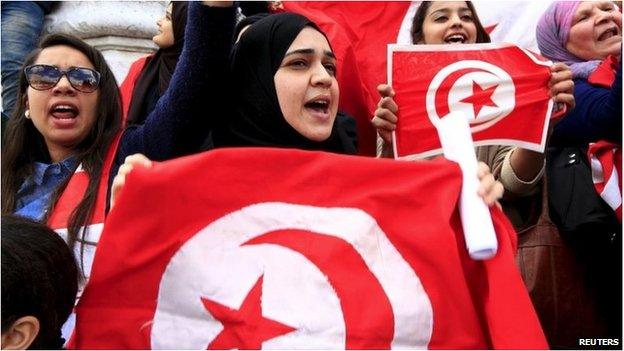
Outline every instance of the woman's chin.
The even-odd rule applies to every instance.
[[[303,134],[302,135],[308,139],[315,142],[321,142],[325,141],[330,137],[331,133],[331,129],[328,131],[316,131],[310,132]]]
[[[619,40],[615,43],[613,45],[610,49],[609,52],[610,55],[613,55],[618,57],[621,55],[622,45],[621,36]]]
[[[166,45],[166,44],[161,36],[162,36],[162,34],[158,34],[152,38],[153,43],[160,49],[164,49],[169,46],[172,46],[170,45]]]

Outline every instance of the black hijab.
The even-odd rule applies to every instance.
[[[142,124],[148,115],[154,108],[159,98],[167,89],[179,58],[181,54],[184,42],[184,35],[187,18],[187,13],[188,3],[185,1],[172,1],[172,26],[174,37],[174,44],[167,48],[158,50],[144,68],[135,84],[127,118],[128,124]]]
[[[274,82],[274,77],[288,49],[303,28],[309,26],[324,34],[316,25],[305,17],[294,13],[282,13],[268,16],[256,22],[245,32],[232,52],[232,82],[233,94],[236,98],[234,115],[221,135],[215,135],[215,143],[224,146],[256,146],[296,148],[310,150],[320,150],[352,154],[356,151],[351,137],[346,136],[343,128],[338,128],[336,120],[329,138],[322,142],[316,142],[308,139],[295,130],[285,119],[280,108]]]
[[[257,13],[246,17],[240,20],[236,25],[234,29],[234,34],[233,38],[235,43],[242,30],[247,26],[249,26],[257,22],[266,17],[270,16],[270,14],[265,12],[263,13]]]

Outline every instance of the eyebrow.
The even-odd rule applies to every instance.
[[[294,50],[285,54],[284,58],[291,55],[299,54],[310,55],[315,53],[315,50],[310,48],[311,49],[300,49]],[[324,56],[336,59],[336,58],[333,52],[327,50],[323,52]]]
[[[452,11],[448,8],[441,8],[443,9],[439,9],[432,12],[429,14],[431,15],[435,14],[439,12],[446,13],[450,12]],[[458,9],[458,12],[464,12],[468,11],[471,12],[470,8],[466,7],[463,7]]]
[[[579,12],[575,14],[574,19],[576,20],[584,16],[588,16],[592,11],[594,9],[584,9]]]

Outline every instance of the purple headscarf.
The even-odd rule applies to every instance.
[[[570,67],[574,78],[581,78],[586,79],[600,63],[602,61],[597,60],[587,61],[576,56],[568,51],[566,47],[575,12],[581,1],[554,1],[543,14],[538,23],[536,33],[538,46],[543,56],[551,60],[565,63]]]

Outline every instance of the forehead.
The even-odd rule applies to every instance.
[[[321,51],[332,51],[330,46],[325,36],[315,29],[310,27],[305,27],[298,35],[295,39],[291,44],[288,51],[304,49],[317,49]]]
[[[37,64],[43,64],[52,65],[62,69],[67,69],[71,67],[81,67],[94,68],[93,64],[89,60],[83,53],[78,50],[68,46],[62,45],[58,45],[43,49],[35,62]]]
[[[467,5],[465,1],[433,1],[430,6],[427,12],[432,13],[438,11],[453,11],[470,10]]]
[[[576,10],[576,13],[591,11],[594,7],[611,6],[612,6],[612,3],[608,1],[582,1],[578,6]]]

